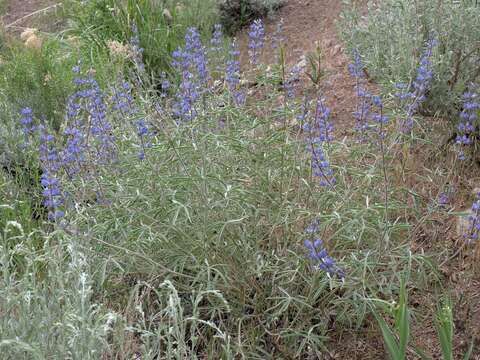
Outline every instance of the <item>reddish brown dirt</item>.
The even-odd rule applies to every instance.
[[[6,5],[5,13],[2,17],[2,21],[5,26],[13,24],[9,29],[10,31],[19,32],[26,27],[36,27],[41,30],[48,31],[55,27],[56,24],[52,23],[52,18],[50,17],[47,22],[40,19],[50,14],[56,10],[54,8],[29,16],[27,16],[37,11],[59,3],[61,1],[51,0],[7,0]]]
[[[322,70],[324,75],[320,88],[332,112],[332,118],[336,126],[337,136],[352,135],[352,115],[355,105],[355,96],[354,83],[348,71],[348,57],[345,53],[344,45],[339,38],[337,30],[337,24],[342,8],[341,0],[288,0],[275,16],[275,18],[266,21],[266,31],[267,35],[273,34],[280,19],[284,20],[283,33],[287,67],[295,66],[305,56],[310,53],[314,53],[318,43],[322,54]],[[241,64],[248,64],[247,37],[247,31],[243,31],[239,36],[239,41],[242,52]],[[267,63],[272,63],[271,54],[263,54],[263,60]],[[308,81],[305,76],[304,81]]]

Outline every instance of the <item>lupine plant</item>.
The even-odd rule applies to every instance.
[[[214,72],[222,73],[224,69],[225,65],[225,61],[224,40],[225,42],[222,25],[217,23],[214,27],[214,31],[212,35],[212,39],[210,41],[210,47],[208,50],[208,54],[211,61],[214,65],[211,67]]]
[[[390,103],[368,91],[365,69],[360,52],[355,52],[350,70],[355,79],[358,106],[352,118],[365,141],[361,144],[347,137],[339,140],[333,122],[337,111],[330,111],[320,75],[299,97],[302,69],[294,67],[289,76],[273,65],[270,75],[248,92],[243,88],[238,49],[234,41],[222,55],[222,31],[217,25],[210,42],[203,40],[196,28],[186,30],[185,43],[172,52],[172,74],[143,82],[140,72],[114,74],[105,87],[83,63],[73,67],[75,89],[65,105],[64,123],[57,129],[51,129],[46,121],[37,122],[37,109],[24,109],[17,127],[18,139],[28,137],[27,148],[40,168],[39,184],[48,221],[26,232],[15,218],[28,221],[25,196],[0,169],[0,212],[2,224],[0,307],[9,317],[0,317],[0,348],[11,358],[33,354],[38,358],[251,358],[321,358],[338,337],[337,330],[349,335],[372,323],[367,310],[372,298],[387,299],[400,290],[400,304],[388,308],[395,318],[393,329],[375,312],[390,355],[402,360],[409,351],[410,320],[405,284],[397,285],[392,279],[405,275],[418,291],[442,284],[435,260],[441,256],[413,247],[410,234],[428,227],[444,228],[422,212],[433,200],[414,186],[402,189],[394,152],[398,132],[389,125]],[[423,98],[431,69],[428,50],[405,102]],[[265,39],[263,24],[258,20],[251,26],[249,52],[256,72]],[[471,242],[478,238],[479,200],[474,203],[468,237]],[[139,36],[133,28],[132,47],[136,49],[135,68],[142,70]],[[441,324],[446,340],[453,341],[447,310]],[[436,216],[449,216],[443,207],[431,207]],[[390,192],[387,174],[390,170],[393,188]],[[385,198],[379,196],[383,177]],[[414,200],[403,201],[405,192]],[[441,244],[431,237],[432,247]]]
[[[320,186],[325,186],[334,187],[336,180],[332,167],[326,156],[325,148],[333,139],[333,125],[330,120],[330,109],[325,104],[325,100],[319,96],[316,102],[314,115],[310,122],[304,122],[303,129],[307,136],[307,150],[311,155],[311,160],[312,174],[318,179]]]
[[[316,239],[312,242],[311,240],[305,240],[305,247],[308,249],[310,258],[318,263],[318,268],[326,272],[330,276],[337,276],[342,279],[345,277],[344,273],[335,263],[333,259],[328,254],[321,239]]]
[[[469,242],[478,240],[480,236],[480,194],[478,192],[476,201],[473,202],[471,210],[471,214],[468,218],[469,224],[466,232],[464,236]]]
[[[463,149],[474,142],[478,115],[478,111],[480,110],[480,98],[474,87],[469,91],[465,92],[462,97],[463,99],[463,109],[459,114],[460,120],[457,126],[456,144],[460,146],[459,154],[458,155],[460,160],[465,160],[465,153]]]
[[[132,26],[132,36],[130,40],[130,43],[133,55],[133,59],[132,60],[134,64],[136,69],[140,74],[144,72],[145,70],[145,65],[143,61],[143,56],[144,48],[141,47],[138,30],[137,25],[134,23]]]
[[[195,28],[189,28],[185,38],[185,47],[177,49],[173,54],[173,66],[181,75],[181,81],[176,96],[177,100],[175,104],[175,115],[180,119],[184,121],[191,121],[196,117],[198,110],[198,101],[208,89],[209,73],[207,66],[206,48],[201,42],[199,33]]]
[[[34,122],[32,110],[32,109],[27,107],[22,109],[20,113],[22,117],[21,116],[20,122],[22,126],[22,131],[25,136],[25,140],[27,144],[30,140],[31,136],[36,132],[37,127]]]
[[[232,100],[235,105],[242,105],[245,101],[245,91],[241,89],[240,82],[240,64],[239,57],[240,53],[237,47],[235,39],[231,42],[231,47],[229,53],[229,58],[226,62],[225,81],[229,90]]]
[[[372,95],[366,88],[365,67],[358,52],[354,49],[353,52],[353,63],[349,64],[349,71],[351,75],[355,80],[356,99],[357,97],[356,109],[353,114],[353,115],[357,122],[356,129],[359,134],[360,140],[366,141],[368,137],[371,137],[371,129],[378,134],[383,139],[385,127],[389,120],[384,111],[383,101],[380,96]]]
[[[260,56],[265,42],[265,32],[264,25],[261,19],[257,19],[250,25],[248,35],[249,39],[248,43],[250,63],[253,65],[258,65]]]
[[[357,100],[356,109],[353,115],[356,121],[356,129],[359,133],[361,138],[365,138],[371,125],[369,123],[371,106],[370,101],[370,95],[365,88],[365,76],[364,67],[359,54],[355,49],[352,51],[354,63],[349,64],[349,71],[351,75],[355,80],[356,84],[355,87]]]
[[[271,39],[270,43],[271,49],[274,53],[276,62],[280,62],[284,61],[282,60],[284,49],[284,43],[286,39],[284,35],[284,21],[282,17],[278,23],[276,27],[275,31],[271,37]]]
[[[59,171],[61,167],[61,159],[56,148],[55,141],[55,137],[43,130],[40,136],[40,160],[43,165],[42,167],[41,184],[43,188],[44,205],[48,210],[48,219],[52,221],[56,221],[64,217],[65,213],[61,208],[64,204],[64,195],[60,184],[59,175]]]
[[[423,102],[426,100],[426,93],[433,77],[433,73],[431,59],[434,50],[437,45],[437,40],[433,37],[427,41],[426,46],[418,65],[415,77],[410,84],[404,83],[400,83],[396,84],[398,89],[403,90],[396,95],[402,101],[404,101],[405,117],[401,124],[401,129],[405,134],[412,130],[414,123],[414,116]]]

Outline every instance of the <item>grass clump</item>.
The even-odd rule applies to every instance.
[[[88,2],[73,0],[68,0],[63,7],[66,18],[71,22],[71,32],[85,40],[86,45],[93,48],[95,52],[106,52],[109,42],[116,41],[124,45],[129,44],[133,36],[138,36],[140,46],[144,49],[143,56],[147,72],[157,77],[165,70],[173,75],[171,67],[171,54],[181,43],[188,28],[192,26],[198,28],[204,38],[210,37],[214,29],[214,24],[218,22],[218,15],[215,10],[215,0],[164,1],[148,0],[139,1],[133,0],[124,1],[114,0],[97,0]],[[134,26],[138,33],[135,35]]]
[[[92,285],[87,268],[87,261],[76,245],[64,242],[61,236],[43,234],[43,247],[38,249],[30,247],[33,238],[42,236],[38,229],[28,234],[18,221],[8,221],[2,229],[2,248],[0,261],[2,265],[1,300],[2,317],[0,321],[0,348],[5,359],[44,359],[49,357],[94,359],[101,357],[104,352],[109,319],[92,301]]]
[[[2,112],[2,124],[12,124],[11,117],[23,107],[30,107],[43,116],[57,128],[59,128],[63,115],[63,111],[66,100],[66,94],[70,91],[72,78],[70,69],[76,62],[68,55],[69,51],[67,46],[58,41],[48,39],[42,43],[41,49],[31,49],[16,41],[8,41],[5,49],[2,53],[2,63],[0,67],[0,77],[1,89],[0,94],[4,105],[8,104],[7,112]]]

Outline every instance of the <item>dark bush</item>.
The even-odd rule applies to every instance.
[[[271,15],[273,11],[277,10],[283,4],[283,0],[222,0],[219,4],[219,10],[222,24],[229,33],[233,33],[242,27],[249,24],[253,20]]]

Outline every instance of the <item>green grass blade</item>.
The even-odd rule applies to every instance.
[[[406,356],[407,347],[410,333],[409,322],[409,311],[407,305],[407,296],[406,289],[404,281],[402,281],[401,287],[399,307],[397,311],[396,321],[396,325],[399,335],[399,339],[400,343],[399,346],[399,350],[402,355],[403,360]]]
[[[453,341],[453,320],[451,300],[447,300],[437,313],[436,323],[437,331],[444,360],[453,360],[453,351],[452,347]]]
[[[423,360],[433,360],[423,352],[424,351],[419,348],[415,347],[414,346],[414,350],[417,355]]]
[[[471,357],[473,351],[474,345],[474,341],[473,339],[468,350],[466,354],[465,354],[463,359],[465,360],[469,360]]]
[[[405,359],[401,357],[401,353],[395,337],[386,323],[384,319],[375,312],[374,311],[374,315],[381,329],[384,341],[388,351],[390,355],[393,360],[402,360]]]

